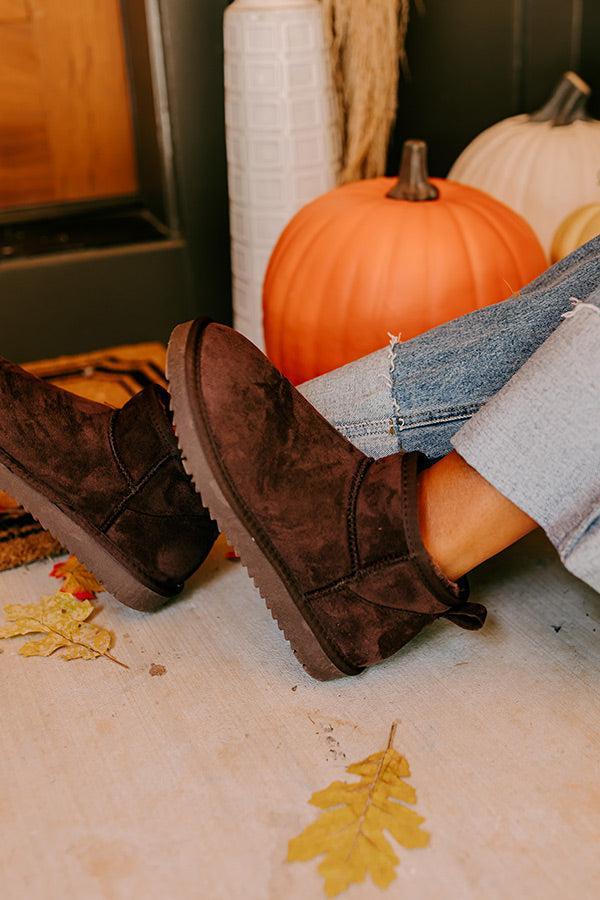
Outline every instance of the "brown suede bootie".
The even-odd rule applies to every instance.
[[[180,591],[185,580],[196,570],[210,550],[218,532],[182,466],[168,408],[168,394],[158,386],[147,387],[119,410],[72,395],[0,358],[0,487],[20,501],[59,541],[89,567],[115,597],[127,605],[144,611],[157,608]]]
[[[232,541],[301,663],[315,678],[326,679],[355,674],[393,654],[433,620],[443,616],[470,630],[481,627],[485,618],[485,607],[468,602],[468,582],[451,583],[435,568],[420,539],[417,516],[417,474],[422,459],[416,454],[398,454],[374,461],[352,446],[313,408],[249,341],[227,327],[200,320],[176,327],[169,344],[168,373],[174,421],[186,467],[211,512]]]

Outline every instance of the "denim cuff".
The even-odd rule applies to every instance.
[[[392,390],[392,347],[388,347],[360,359],[300,385],[298,390],[338,431],[366,455],[379,458],[399,451],[398,422]]]

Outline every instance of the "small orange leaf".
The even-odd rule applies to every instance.
[[[103,585],[79,561],[75,556],[70,556],[66,561],[55,564],[50,574],[51,577],[64,580],[60,590],[65,593],[69,593],[81,601],[94,599],[97,593],[104,590]]]

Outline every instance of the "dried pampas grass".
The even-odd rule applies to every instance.
[[[410,0],[322,0],[326,32],[331,54],[334,82],[339,103],[342,138],[342,166],[339,178],[340,183],[377,176],[384,173],[390,132],[396,113],[400,61],[404,59],[404,45],[409,15]]]

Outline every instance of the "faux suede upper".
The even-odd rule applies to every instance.
[[[19,367],[0,359],[0,408],[5,412],[0,418],[0,457],[6,466],[22,476],[63,510],[69,510],[90,533],[101,533],[113,544],[113,552],[158,592],[169,595],[180,589],[184,580],[199,566],[215,540],[217,529],[209,517],[182,466],[168,410],[168,394],[154,384],[132,398],[120,411],[66,392],[34,376]]]
[[[486,614],[482,607],[467,602],[468,586],[452,584],[437,572],[419,540],[416,506],[417,455],[398,454],[376,461],[367,458],[336,431],[246,339],[226,327],[212,324],[204,328],[195,363],[197,375],[196,389],[222,471],[237,499],[238,512],[294,587],[307,620],[321,641],[350,666],[360,667],[377,662],[395,652],[435,617],[446,616],[467,628],[480,627]]]

